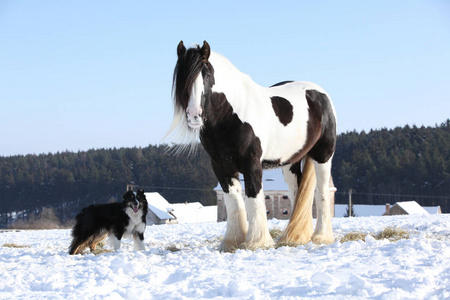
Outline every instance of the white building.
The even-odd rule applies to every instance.
[[[262,180],[265,197],[265,201],[268,219],[276,218],[277,219],[289,219],[292,212],[291,203],[289,196],[288,187],[284,179],[281,169],[272,169],[270,170],[264,170]],[[218,186],[214,189],[217,195],[217,221],[221,222],[227,220],[226,210],[224,202],[224,193],[219,183]],[[334,196],[336,189],[331,178],[330,179],[330,206],[331,216],[334,217]],[[245,194],[245,186],[243,176],[241,173],[239,177],[241,184],[243,197]],[[315,209],[313,209],[313,215],[315,215]]]
[[[146,220],[148,225],[157,224],[177,224],[192,223],[215,222],[217,221],[217,206],[204,206],[198,202],[191,203],[171,204],[158,193],[145,193],[149,208]]]

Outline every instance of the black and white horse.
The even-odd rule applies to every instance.
[[[310,241],[328,244],[334,242],[329,204],[329,185],[331,164],[336,142],[336,113],[330,98],[322,88],[310,82],[284,81],[267,88],[258,85],[247,75],[242,73],[224,57],[210,50],[209,44],[205,41],[202,47],[197,45],[186,49],[181,40],[177,49],[178,58],[173,77],[174,117],[170,132],[175,133],[179,144],[195,143],[199,139],[210,157],[213,169],[225,194],[224,200],[228,217],[226,233],[221,246],[221,251],[231,251],[236,248],[250,248],[271,247],[274,243],[268,229],[262,178],[263,169],[281,167],[290,192],[290,197],[293,208],[291,219],[281,238],[281,242],[306,243]],[[314,197],[317,210],[317,222],[314,233],[312,223],[312,202]],[[242,195],[238,174],[243,173],[245,185],[245,202]]]

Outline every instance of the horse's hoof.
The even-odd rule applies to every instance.
[[[239,245],[239,248],[242,249],[246,249],[254,251],[258,249],[264,249],[273,248],[275,245],[274,241],[271,239],[264,242],[254,243],[256,242],[246,242]]]
[[[285,237],[284,235],[277,240],[277,244],[280,245],[291,245],[293,246],[304,245],[311,241],[311,237],[310,236],[308,237],[300,236],[295,239]]]
[[[233,242],[229,242],[223,241],[220,246],[219,248],[220,252],[233,253],[238,249],[240,249],[240,247],[236,244],[238,243]]]
[[[314,234],[311,239],[311,241],[315,244],[324,244],[328,245],[334,243],[335,240],[333,235],[331,234],[328,235]]]

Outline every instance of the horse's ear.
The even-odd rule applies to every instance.
[[[180,42],[177,47],[177,53],[178,57],[182,56],[186,51],[186,49],[183,43],[183,41],[180,41]]]
[[[205,40],[202,47],[200,50],[202,55],[203,61],[208,61],[210,54],[211,50],[209,45]]]

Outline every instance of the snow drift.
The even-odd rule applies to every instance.
[[[377,240],[368,234],[364,240],[351,241],[342,243],[338,241],[331,245],[314,245],[310,243],[304,246],[252,251],[239,249],[234,253],[220,253],[217,249],[225,230],[225,223],[209,223],[148,226],[145,233],[146,252],[132,252],[132,241],[128,239],[123,240],[123,248],[116,252],[68,256],[67,249],[71,241],[70,230],[57,230],[0,232],[0,299],[35,299],[39,298],[64,299],[197,299],[201,298],[270,299],[314,298],[341,299],[445,299],[450,297],[450,215],[412,216],[341,218],[332,219],[336,240],[353,231],[374,234],[388,227],[400,228],[409,232],[409,238],[396,241]],[[269,220],[270,229],[284,229],[287,221]]]

